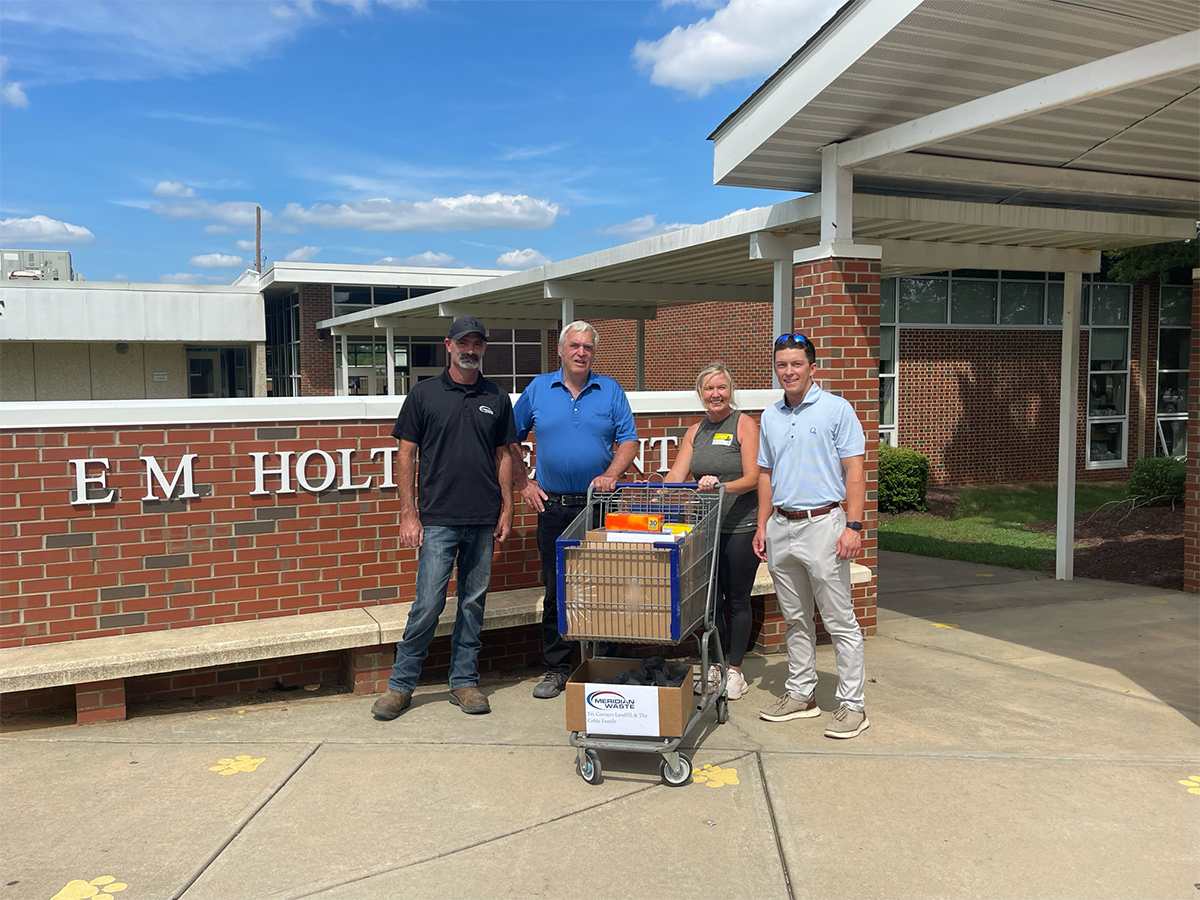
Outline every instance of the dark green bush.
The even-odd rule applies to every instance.
[[[1170,458],[1142,458],[1135,460],[1126,488],[1127,497],[1157,504],[1182,503],[1184,497],[1186,474],[1186,467],[1182,460]]]
[[[880,443],[878,474],[878,505],[881,512],[900,512],[908,510],[926,510],[926,492],[930,462],[927,457],[909,448],[895,447]]]

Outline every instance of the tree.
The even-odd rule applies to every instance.
[[[1131,283],[1150,278],[1166,278],[1170,270],[1180,268],[1191,270],[1200,266],[1200,245],[1197,238],[1177,242],[1145,245],[1109,251],[1105,253],[1108,265],[1108,277],[1115,282]]]

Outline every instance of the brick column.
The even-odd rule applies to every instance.
[[[126,719],[125,686],[123,678],[76,685],[76,700],[77,724],[85,724],[113,720]]]
[[[1189,405],[1184,522],[1184,590],[1200,594],[1200,269],[1194,269],[1193,276],[1190,346],[1190,365],[1188,391]]]
[[[800,251],[794,269],[794,329],[808,336],[817,347],[817,380],[822,388],[848,399],[857,414],[866,436],[866,501],[864,509],[863,552],[856,561],[872,570],[872,581],[852,587],[856,615],[865,635],[876,633],[877,590],[877,491],[879,400],[878,389],[881,255],[879,247],[837,244]]]
[[[300,336],[301,396],[334,396],[334,337],[327,334],[324,341],[318,341],[316,323],[332,316],[332,285],[301,285],[299,303]]]
[[[395,643],[382,645],[353,648],[342,651],[343,671],[343,682],[356,694],[365,694],[380,693],[387,690],[395,656]]]

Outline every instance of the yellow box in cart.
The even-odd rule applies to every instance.
[[[586,660],[572,673],[566,685],[566,727],[570,731],[598,734],[618,734],[636,736],[679,737],[683,735],[693,708],[693,670],[690,666],[680,687],[660,687],[616,684],[591,680],[597,678],[610,679],[622,673],[639,667],[642,661],[637,659],[594,658]]]

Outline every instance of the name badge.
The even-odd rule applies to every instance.
[[[732,446],[733,434],[729,433],[717,433],[713,435],[712,444],[715,446]]]

